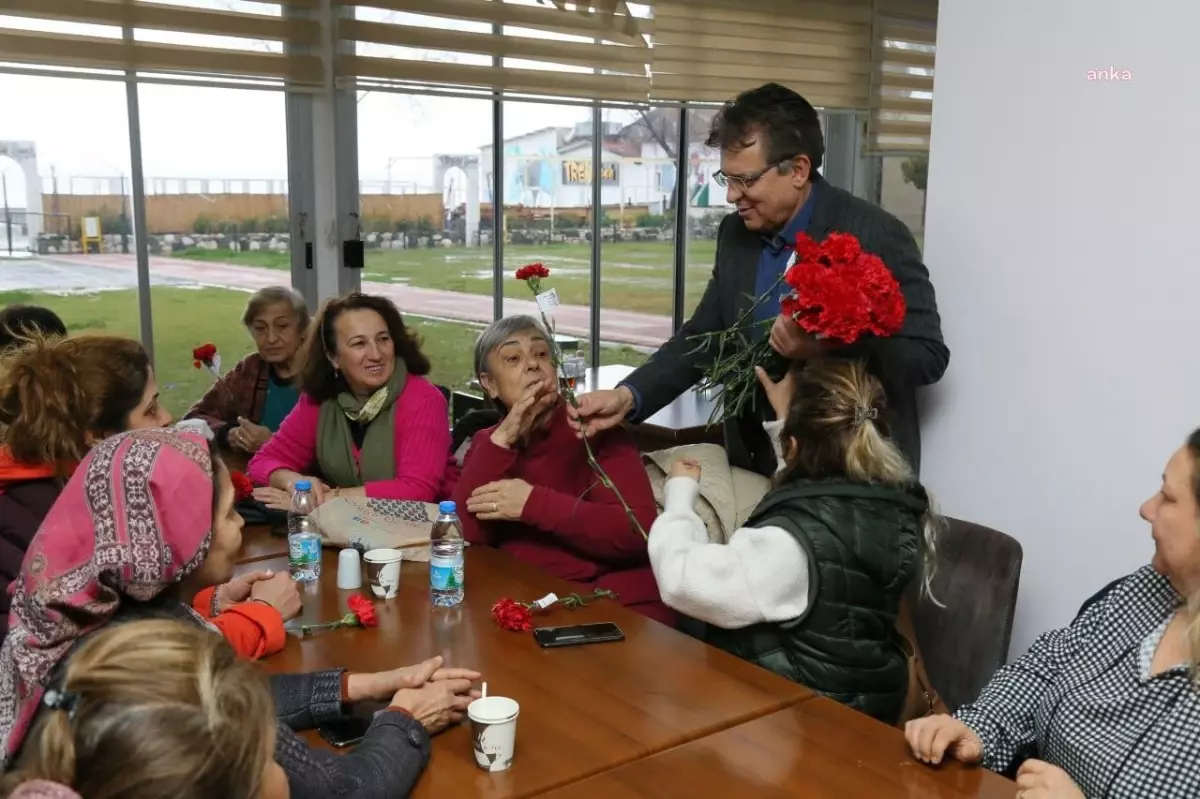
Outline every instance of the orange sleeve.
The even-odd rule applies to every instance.
[[[242,602],[211,619],[213,623],[240,656],[250,659],[256,659],[276,653],[283,649],[286,641],[286,634],[282,617],[273,607],[259,602]]]
[[[212,586],[201,591],[194,596],[192,606],[197,613],[207,620],[212,620],[212,605],[213,597],[217,587]]]

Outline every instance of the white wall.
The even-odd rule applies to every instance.
[[[1107,0],[1009,0],[1003,3],[942,0],[939,13],[934,116],[925,243],[952,360],[942,384],[927,393],[922,477],[943,502],[945,511],[1002,529],[1022,541],[1025,559],[1011,658],[1020,654],[1040,631],[1069,622],[1081,601],[1108,580],[1148,562],[1152,549],[1147,525],[1136,516],[1142,500],[1157,490],[1162,466],[1200,418],[1200,253],[1194,245],[1200,187],[1200,61],[1194,39],[1200,27],[1200,3],[1189,0],[1132,3]],[[1111,67],[1131,72],[1127,82],[1088,81],[1087,72]]]

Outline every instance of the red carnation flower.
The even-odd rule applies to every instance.
[[[492,614],[497,624],[506,630],[524,632],[532,629],[532,615],[529,607],[510,598],[502,598],[492,607]]]
[[[235,492],[236,498],[239,502],[248,498],[253,495],[254,487],[252,481],[242,471],[232,471],[231,478]]]
[[[531,279],[540,279],[550,277],[550,271],[540,262],[535,262],[521,267],[516,271],[515,276],[517,280],[527,281]]]
[[[354,594],[348,598],[348,606],[353,613],[357,620],[358,624],[364,627],[374,627],[378,626],[378,620],[373,602],[360,594]]]
[[[835,232],[829,234],[820,246],[821,254],[834,264],[852,262],[862,251],[858,239],[853,235]]]
[[[217,352],[217,348],[211,343],[207,343],[193,349],[192,355],[196,368],[200,368],[202,364],[206,364],[212,361]]]
[[[795,250],[796,262],[815,260],[820,254],[820,246],[810,237],[805,233],[802,232],[796,235],[795,246]]]

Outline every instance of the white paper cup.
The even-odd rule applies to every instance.
[[[507,770],[513,761],[519,704],[514,700],[504,697],[490,696],[472,701],[467,710],[472,725],[475,759],[480,768],[493,772]]]
[[[375,596],[387,599],[395,598],[399,587],[401,571],[402,553],[399,549],[376,549],[368,551],[362,558],[367,565],[368,581]]]

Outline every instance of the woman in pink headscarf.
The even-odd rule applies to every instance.
[[[227,470],[201,437],[177,431],[155,429],[129,432],[104,441],[83,459],[34,538],[13,589],[8,633],[0,649],[0,761],[5,771],[17,759],[26,734],[43,713],[57,709],[65,663],[84,637],[107,624],[163,616],[209,624],[189,606],[197,591],[230,580],[241,539],[241,520],[234,509],[235,493]],[[429,735],[458,720],[473,695],[470,682],[480,676],[472,671],[441,668],[440,657],[418,665],[375,674],[350,674],[340,669],[299,675],[279,675],[271,681],[280,724],[275,757],[287,773],[292,799],[346,795],[366,797],[403,797],[409,793],[429,756]],[[389,710],[377,714],[363,743],[345,757],[311,749],[292,731],[344,719],[355,701],[389,701]]]

